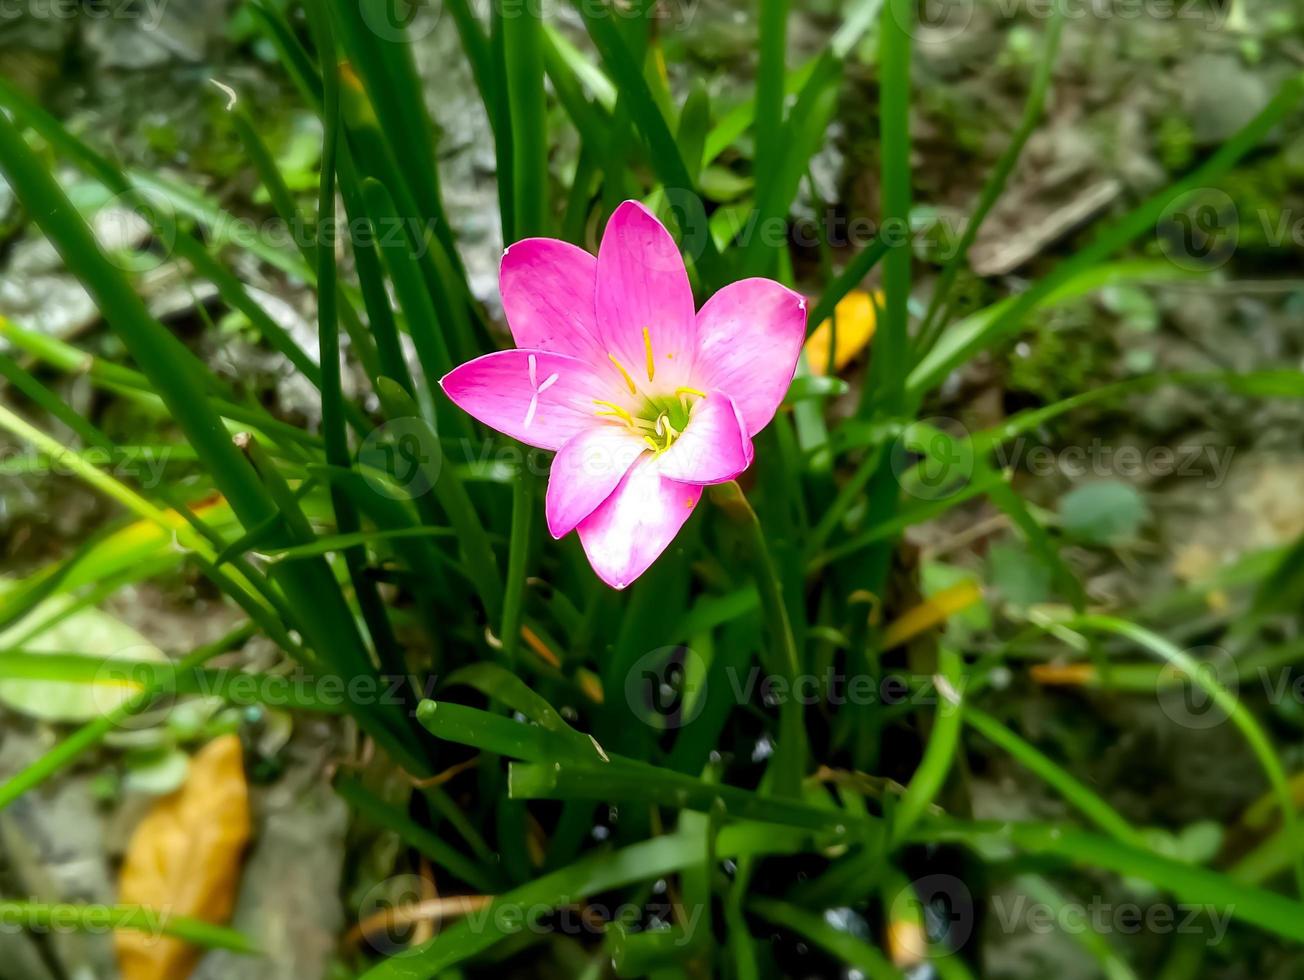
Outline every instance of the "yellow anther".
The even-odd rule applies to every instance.
[[[608,357],[621,373],[628,387],[631,394],[637,394],[637,389],[633,380],[629,373],[624,366],[616,357],[613,353],[609,353]]]
[[[680,396],[688,394],[694,395],[703,398],[707,397],[706,393],[697,389],[686,387],[677,387],[674,392],[676,396]]]
[[[644,440],[654,452],[660,452],[661,448],[651,436],[644,435]]]
[[[643,327],[643,334],[646,356],[646,364],[647,376],[650,383],[654,379],[654,357],[649,327]]]

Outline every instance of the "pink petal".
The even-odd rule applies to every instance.
[[[487,354],[457,367],[440,381],[445,392],[454,403],[483,423],[526,444],[555,451],[580,432],[599,423],[594,402],[610,386],[585,362],[573,357],[539,350],[515,349]]]
[[[672,446],[658,459],[663,477],[689,483],[704,484],[720,483],[734,478],[751,464],[752,444],[740,414],[731,398],[722,392],[713,390],[694,404],[688,425]]]
[[[623,589],[644,572],[668,546],[692,512],[703,492],[700,486],[680,483],[662,477],[653,457],[645,456],[634,465],[618,487],[590,516],[577,526],[580,539],[590,563],[598,577],[614,588]]]
[[[676,380],[683,384],[694,353],[695,311],[691,287],[679,250],[669,233],[643,205],[629,200],[617,207],[606,228],[598,254],[595,308],[605,352],[614,355],[641,389],[648,384],[646,328],[654,356],[654,371],[660,388],[673,387]]]
[[[594,311],[597,259],[576,246],[555,239],[533,238],[514,243],[503,255],[500,270],[500,288],[507,320],[517,346],[568,354],[587,360],[605,359]]]
[[[693,371],[699,387],[717,388],[729,393],[737,406],[752,437],[771,420],[790,385],[805,336],[806,298],[772,280],[753,278],[729,284],[709,299],[697,316],[698,348]]]
[[[601,424],[581,432],[565,444],[552,462],[546,497],[546,517],[549,530],[554,538],[560,538],[571,531],[609,497],[638,457],[649,450],[645,442],[622,424]]]

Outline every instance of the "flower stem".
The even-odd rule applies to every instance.
[[[801,704],[797,696],[797,684],[800,671],[800,656],[791,626],[782,585],[756,514],[736,481],[709,487],[709,497],[728,520],[744,532],[745,544],[756,581],[766,630],[771,646],[770,661],[766,669],[784,681],[787,690],[780,704],[779,733],[774,766],[778,795],[798,796],[805,763],[805,733]]]
[[[512,526],[510,539],[507,574],[504,591],[501,627],[501,640],[505,657],[510,665],[515,662],[521,629],[524,597],[533,520],[536,479],[532,474],[522,471],[517,474],[513,489]]]

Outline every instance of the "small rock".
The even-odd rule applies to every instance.
[[[1236,56],[1210,53],[1193,58],[1186,66],[1184,91],[1186,115],[1192,120],[1194,141],[1201,146],[1222,143],[1249,122],[1269,101],[1271,94],[1262,76],[1251,71]]]
[[[45,902],[112,904],[114,893],[103,845],[102,823],[87,779],[73,777],[49,783],[29,792],[0,813],[0,851],[13,879],[13,889],[24,898]],[[114,954],[108,933],[78,932],[55,932],[50,935],[50,947],[68,976],[114,976]],[[42,737],[6,730],[0,750],[0,776],[10,776],[41,756],[50,747]],[[9,976],[7,962],[4,975]]]
[[[205,60],[209,38],[221,37],[227,15],[228,0],[188,0],[183,4],[168,3],[164,0],[146,0],[140,4],[125,6],[119,3],[104,5],[104,12],[96,14],[88,8],[83,17],[85,43],[97,56],[101,67],[135,69],[155,67],[176,60],[194,63]]]

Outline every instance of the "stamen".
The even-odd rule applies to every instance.
[[[690,387],[679,387],[675,389],[675,395],[680,396],[687,394],[695,395],[702,398],[707,397],[707,393]]]
[[[646,369],[649,382],[654,379],[654,371],[655,367],[653,350],[650,335],[650,329],[647,327],[643,327],[643,336],[646,354]]]
[[[608,357],[621,373],[628,387],[631,394],[637,394],[637,389],[629,373],[624,366],[616,357],[613,353],[609,353]]]
[[[594,414],[602,416],[607,416],[618,417],[628,424],[633,425],[636,421],[629,411],[622,407],[614,403],[608,401],[594,400],[594,404],[607,407],[610,411],[601,411]]]
[[[645,435],[644,440],[654,452],[660,452],[661,448],[653,438]]]

